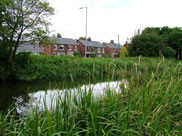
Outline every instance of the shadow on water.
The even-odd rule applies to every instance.
[[[6,85],[0,85],[0,111],[5,111],[8,107],[13,106],[18,107],[18,109],[21,109],[21,107],[26,107],[26,109],[28,109],[30,105],[30,101],[32,101],[32,97],[36,97],[35,96],[37,93],[40,98],[40,94],[43,93],[45,97],[46,92],[52,92],[53,94],[53,91],[58,90],[62,91],[63,90],[73,90],[76,88],[80,88],[85,86],[86,85],[90,84],[94,85],[96,84],[97,88],[96,90],[98,91],[100,86],[103,86],[103,82],[119,81],[121,79],[117,78],[111,80],[109,77],[105,77],[103,78],[98,78],[84,79],[80,79],[70,80],[72,79],[62,80],[63,79],[52,81],[41,81],[25,82],[19,81],[11,83],[7,83]],[[39,99],[37,96],[36,99]],[[18,111],[16,112],[21,112],[19,111]],[[102,83],[100,84],[97,83]]]

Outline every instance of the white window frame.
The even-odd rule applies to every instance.
[[[60,50],[65,50],[64,49],[64,45],[60,45]],[[62,46],[62,49],[61,48]]]

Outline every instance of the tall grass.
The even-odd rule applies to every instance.
[[[111,90],[109,86],[105,89],[105,93],[98,98],[93,97],[92,88],[88,90],[80,90],[79,93],[66,92],[64,97],[59,96],[56,100],[56,107],[51,109],[45,108],[45,110],[40,112],[39,107],[35,107],[25,116],[16,116],[14,110],[10,110],[6,113],[0,113],[0,135],[6,136],[10,135],[14,136],[18,135],[27,136],[57,136],[61,135],[66,136],[81,135],[106,136],[125,135],[129,136],[138,135],[144,135],[148,136],[153,135],[182,135],[182,62],[177,62],[175,64],[171,61],[159,59],[157,64],[154,65],[157,67],[152,67],[156,61],[144,59],[132,64],[132,70],[133,72],[128,80],[129,82],[129,88],[126,88],[121,84],[121,91]],[[147,72],[142,72],[142,66],[152,70]],[[149,68],[147,63],[151,64],[151,67]],[[122,71],[123,78],[125,73]],[[164,67],[169,65],[171,67]]]
[[[30,81],[40,79],[40,80],[59,79],[71,78],[74,81],[75,78],[81,78],[99,77],[107,75],[112,77],[112,75],[117,76],[124,76],[122,75],[122,71],[125,77],[126,76],[131,75],[129,74],[137,71],[135,70],[142,72],[150,72],[156,70],[156,68],[158,64],[161,60],[161,58],[152,59],[144,58],[127,58],[119,59],[121,58],[116,59],[106,58],[92,58],[86,59],[78,57],[60,56],[31,56],[30,60],[24,65],[26,66],[18,68],[15,74],[15,78],[19,80],[26,80]],[[171,60],[167,60],[159,66],[158,71],[160,71],[176,64],[176,61]],[[136,67],[136,63],[137,65],[137,70]]]

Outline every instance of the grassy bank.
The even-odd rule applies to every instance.
[[[53,57],[45,56],[31,56],[29,61],[22,67],[17,68],[15,75],[16,79],[21,80],[28,80],[28,81],[40,79],[54,79],[77,78],[102,77],[106,75],[111,76],[127,76],[136,71],[140,71],[142,73],[147,73],[156,70],[157,65],[160,64],[158,70],[162,71],[167,68],[172,67],[177,64],[177,61],[173,60],[167,60],[162,63],[160,63],[162,60],[161,58],[155,59],[141,58],[134,58],[112,59],[106,58],[108,59],[102,58],[103,59],[93,58],[87,59],[76,57],[69,57],[67,56],[63,57],[51,56]]]
[[[127,136],[140,135],[182,135],[182,63],[168,60],[158,59],[149,59],[145,58],[141,59],[137,58],[129,58],[127,64],[133,63],[130,68],[132,72],[128,79],[129,83],[129,88],[125,88],[121,84],[121,91],[117,92],[107,87],[104,95],[96,99],[95,100],[92,94],[92,88],[88,91],[80,90],[80,93],[76,94],[65,93],[64,98],[58,97],[56,101],[56,108],[51,110],[45,109],[45,111],[39,112],[39,107],[33,108],[31,112],[26,116],[17,117],[13,112],[9,110],[8,113],[0,114],[0,135],[6,136],[7,135],[20,135],[24,136],[35,135],[40,136],[47,135],[51,136],[66,135],[64,136],[73,135],[93,135],[101,136],[106,135],[110,136],[121,135],[129,135]],[[108,64],[111,62],[106,62],[103,58],[103,62]],[[116,59],[114,65],[120,60]],[[126,62],[120,65],[126,66]],[[91,60],[86,60],[93,62],[92,58]],[[70,96],[74,96],[72,100]],[[146,68],[143,72],[143,68]],[[122,75],[124,74],[121,70]]]

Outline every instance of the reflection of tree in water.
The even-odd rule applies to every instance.
[[[17,110],[21,110],[22,113],[25,110],[30,108],[30,101],[34,101],[34,98],[29,95],[31,93],[40,91],[55,90],[61,90],[66,89],[77,88],[83,85],[92,84],[93,84],[105,81],[109,81],[109,79],[107,78],[96,78],[92,79],[76,79],[72,81],[72,80],[61,80],[51,81],[43,81],[25,82],[20,82],[8,83],[5,85],[0,85],[0,111],[5,111],[8,107],[13,106],[17,107],[16,109],[17,111],[15,112],[19,113],[20,111]]]

